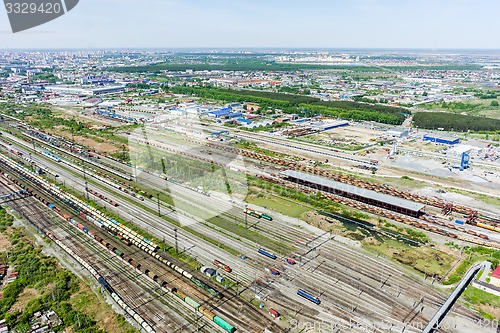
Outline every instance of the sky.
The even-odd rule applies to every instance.
[[[500,18],[500,0],[251,0],[80,0],[79,4],[71,11],[52,21],[24,32],[12,34],[5,8],[0,8],[0,49],[30,48],[34,49],[105,48],[411,48],[438,49],[500,49]]]

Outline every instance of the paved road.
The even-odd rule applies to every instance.
[[[484,269],[482,274],[479,280],[480,281],[486,283],[486,279],[487,279],[489,274],[491,270],[491,262],[487,261],[486,260],[483,264]]]

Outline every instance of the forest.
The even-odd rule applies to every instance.
[[[465,132],[469,130],[474,131],[495,131],[500,132],[500,119],[456,114],[440,112],[417,112],[413,118],[414,125],[420,128],[433,129],[442,128],[447,131],[454,131]]]
[[[433,65],[393,66],[374,66],[359,64],[336,64],[338,65],[326,64],[296,63],[280,63],[272,60],[266,59],[261,55],[254,54],[246,56],[240,55],[236,56],[228,54],[219,54],[218,57],[213,58],[214,54],[197,54],[195,57],[190,54],[180,54],[179,57],[170,58],[168,61],[149,65],[140,66],[118,67],[109,68],[110,71],[131,73],[148,72],[157,73],[161,71],[182,71],[191,70],[198,71],[209,70],[232,71],[282,71],[286,72],[310,70],[332,70],[348,72],[355,72],[384,73],[398,71],[431,70],[437,70],[443,71],[450,70],[480,70],[482,66],[469,64],[459,65],[446,63]]]

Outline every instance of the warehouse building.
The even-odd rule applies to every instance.
[[[478,154],[482,153],[482,149],[478,147],[475,147],[470,145],[466,145],[458,144],[460,145],[456,145],[451,148],[447,149],[447,150],[446,154],[450,156],[459,157],[461,157],[464,153],[467,154],[472,155],[473,153]]]
[[[119,93],[124,91],[124,86],[108,85],[110,86],[88,86],[66,85],[53,85],[51,86],[46,86],[45,90],[60,94],[80,95],[93,96],[98,95],[115,93]]]
[[[214,118],[220,118],[228,116],[230,114],[232,109],[230,108],[223,108],[221,109],[209,112],[208,115],[209,117]]]
[[[457,144],[460,142],[459,138],[450,137],[444,136],[437,136],[429,134],[427,134],[423,136],[423,140],[437,143],[444,144],[452,145]]]
[[[497,287],[500,287],[500,265],[494,270],[493,271],[491,275],[490,281],[490,285],[491,284]]]
[[[386,131],[385,136],[386,134],[386,137],[400,138],[407,137],[409,133],[410,132],[406,129],[402,128],[394,128]]]
[[[417,217],[423,214],[424,204],[418,203],[370,190],[335,181],[322,177],[292,170],[287,170],[280,173],[284,178],[295,183],[312,188],[362,202],[368,204],[415,217]]]
[[[341,127],[347,126],[349,125],[348,121],[338,120],[339,121],[324,122],[320,122],[312,123],[312,127],[318,131],[325,131]]]

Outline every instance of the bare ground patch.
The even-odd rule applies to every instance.
[[[89,286],[83,283],[80,283],[78,293],[71,296],[70,302],[77,310],[81,311],[96,321],[99,328],[107,332],[122,333],[130,332],[132,326],[127,323],[119,323],[116,319],[116,314],[109,304],[106,303],[102,298],[97,296],[90,288]]]
[[[33,288],[26,288],[18,297],[16,303],[11,307],[12,308],[8,311],[12,313],[18,311],[23,312],[28,302],[32,300],[41,296],[40,292]]]

